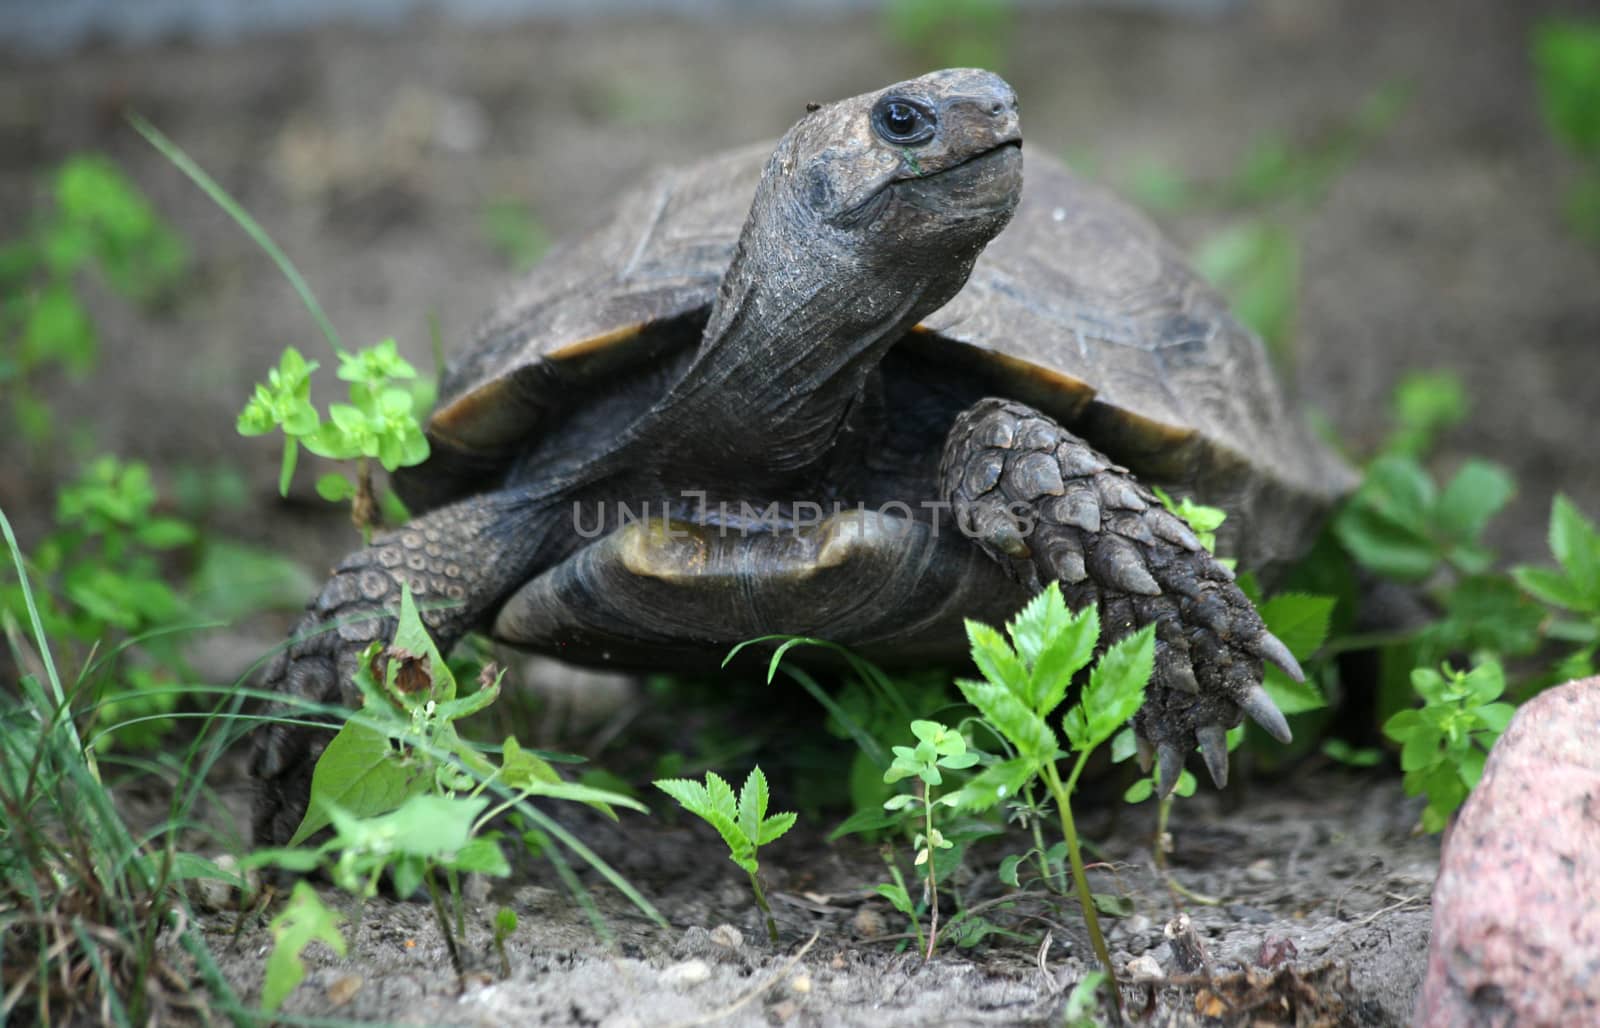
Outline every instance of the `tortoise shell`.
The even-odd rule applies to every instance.
[[[1000,392],[1041,409],[1144,478],[1228,510],[1224,546],[1249,567],[1298,554],[1330,504],[1354,485],[1351,471],[1310,433],[1281,393],[1262,343],[1230,313],[1225,302],[1142,214],[1047,156],[1028,155],[1022,200],[1011,224],[983,253],[961,293],[897,344],[957,376],[980,374]],[[733,251],[771,145],[764,143],[657,173],[621,197],[604,227],[554,249],[480,327],[471,346],[448,366],[427,432],[434,451],[428,461],[401,474],[396,483],[415,514],[489,487],[541,432],[578,411],[613,377],[646,368],[695,345]]]

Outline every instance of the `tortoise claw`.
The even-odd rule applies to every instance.
[[[1270,632],[1263,629],[1249,647],[1259,656],[1277,666],[1297,682],[1302,682],[1306,679],[1304,673],[1294,656],[1283,642]]]
[[[1254,685],[1238,703],[1240,707],[1248,716],[1280,743],[1287,744],[1292,741],[1292,734],[1283,715],[1260,685]]]
[[[1142,772],[1148,774],[1153,767],[1155,756],[1155,748],[1148,740],[1141,736],[1136,736],[1137,760]]]
[[[1196,731],[1196,737],[1203,757],[1211,778],[1217,789],[1225,788],[1228,780],[1229,766],[1227,743],[1227,732],[1222,726],[1213,724],[1200,727]]]
[[[1183,768],[1184,760],[1182,751],[1175,745],[1170,742],[1163,742],[1158,745],[1159,774],[1158,787],[1158,796],[1163,799],[1171,795],[1178,783]]]

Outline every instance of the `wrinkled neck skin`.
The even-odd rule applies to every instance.
[[[888,192],[854,219],[825,219],[804,202],[790,177],[769,173],[763,180],[731,266],[721,286],[694,363],[645,420],[651,434],[664,431],[673,441],[674,468],[742,469],[751,480],[779,482],[825,460],[852,407],[863,397],[868,379],[891,345],[918,321],[951,299],[965,282],[981,246],[920,261],[914,253],[884,254],[891,246],[862,246],[861,235],[892,233],[900,217],[927,217],[930,211],[915,209],[926,197]],[[772,162],[780,167],[786,158],[781,149]]]

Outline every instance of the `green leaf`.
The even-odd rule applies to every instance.
[[[1327,699],[1311,678],[1299,683],[1275,666],[1268,665],[1263,678],[1263,688],[1281,712],[1287,716],[1322,709],[1328,706]]]
[[[1154,794],[1155,784],[1149,776],[1138,780],[1131,784],[1124,793],[1123,798],[1126,803],[1137,804],[1149,798]]]
[[[354,721],[347,721],[329,743],[314,768],[307,812],[289,841],[291,846],[299,844],[330,822],[330,809],[336,807],[357,818],[368,817],[396,809],[429,786],[430,777],[419,764],[404,760],[390,744],[388,736]]]
[[[1439,748],[1442,741],[1442,734],[1430,724],[1420,723],[1413,729],[1405,740],[1402,748],[1401,761],[1402,770],[1408,772],[1420,770],[1431,766],[1440,760]]]
[[[707,772],[705,778],[707,792],[713,812],[726,818],[730,823],[737,824],[738,818],[737,800],[731,786],[722,778],[713,772]]]
[[[1029,666],[1035,665],[1046,648],[1065,629],[1069,616],[1057,583],[1052,581],[1026,604],[1007,625],[1007,631],[1014,641],[1017,655]]]
[[[762,824],[765,819],[769,800],[768,784],[765,776],[757,764],[748,775],[741,790],[738,802],[738,821],[742,834],[754,844],[759,845]]]
[[[1577,590],[1585,599],[1584,611],[1600,611],[1600,532],[1594,523],[1588,520],[1566,496],[1558,494],[1553,503],[1549,533],[1549,540],[1551,551]]]
[[[683,808],[698,817],[707,818],[712,814],[714,809],[705,786],[699,782],[689,779],[657,779],[652,784],[657,788],[666,793],[679,803]]]
[[[992,682],[958,679],[956,683],[963,695],[1024,757],[1036,762],[1053,760],[1058,747],[1057,738],[1043,719],[1029,708],[1019,694],[1006,686]]]
[[[1493,733],[1496,737],[1505,731],[1516,712],[1516,707],[1509,703],[1490,703],[1477,708],[1476,713],[1478,720]]]
[[[423,698],[442,703],[456,698],[456,685],[454,676],[420,619],[409,584],[402,583],[401,605],[393,642],[390,648],[391,664],[397,651],[427,658],[431,688]]]
[[[306,947],[314,941],[321,941],[342,957],[346,952],[346,945],[338,926],[344,916],[324,906],[315,890],[305,880],[295,883],[288,905],[269,925],[275,943],[268,958],[262,990],[262,1008],[274,1013],[307,973],[302,955]]]
[[[988,681],[1025,703],[1031,698],[1030,677],[1018,656],[994,628],[968,619],[965,623],[973,661]]]
[[[443,862],[442,867],[461,873],[477,873],[501,877],[510,876],[511,868],[498,842],[490,838],[481,836],[471,839],[456,851],[453,859]]]
[[[960,809],[979,813],[1018,795],[1026,783],[1038,772],[1040,761],[1021,757],[992,764],[970,780],[959,790],[948,795]]]
[[[1283,642],[1298,660],[1309,659],[1325,641],[1336,599],[1330,596],[1317,596],[1293,592],[1279,594],[1259,605],[1259,612],[1268,629]]]
[[[1546,568],[1531,566],[1519,566],[1512,569],[1511,573],[1514,580],[1521,588],[1542,602],[1574,612],[1588,612],[1593,602],[1576,583],[1566,575]]]
[[[316,491],[321,498],[330,502],[342,502],[353,498],[356,494],[356,488],[354,484],[346,475],[338,473],[329,473],[318,478],[315,484]]]
[[[761,823],[758,833],[755,838],[756,845],[761,846],[777,839],[789,831],[797,821],[797,814],[793,812],[785,812],[768,817]]]
[[[1074,723],[1070,715],[1064,722],[1074,749],[1080,752],[1092,749],[1108,739],[1134,715],[1143,703],[1145,688],[1153,672],[1154,626],[1148,625],[1138,631],[1123,637],[1108,647],[1094,667],[1080,703],[1074,710],[1083,712],[1083,720]]]
[[[1074,677],[1092,659],[1100,631],[1098,612],[1095,606],[1089,604],[1081,611],[1067,619],[1054,636],[1047,640],[1032,668],[1031,703],[1035,712],[1047,716],[1061,704]],[[1048,588],[1055,589],[1057,584],[1053,581]]]
[[[916,916],[915,908],[911,901],[906,889],[901,885],[881,884],[875,887],[875,892],[889,901],[896,910],[909,917]]]
[[[1458,542],[1476,542],[1490,519],[1503,508],[1516,491],[1512,477],[1502,469],[1488,462],[1474,459],[1466,462],[1438,497],[1435,517],[1437,526],[1445,538]]]

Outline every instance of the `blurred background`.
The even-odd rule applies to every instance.
[[[1263,334],[1306,413],[1359,458],[1389,431],[1396,387],[1416,371],[1452,372],[1417,395],[1453,420],[1432,459],[1443,474],[1470,453],[1504,464],[1518,480],[1518,496],[1490,532],[1507,558],[1540,559],[1551,494],[1561,489],[1591,513],[1600,509],[1594,437],[1600,403],[1600,108],[1596,4],[1461,0],[1122,0],[1090,4],[998,0],[674,0],[442,0],[428,4],[356,0],[0,0],[0,391],[0,502],[32,549],[52,526],[58,490],[103,455],[148,466],[148,503],[214,537],[285,550],[314,574],[358,541],[344,513],[316,498],[304,467],[286,501],[277,496],[279,445],[235,434],[236,415],[286,345],[327,364],[314,396],[333,398],[332,356],[289,285],[242,229],[128,126],[125,112],[142,113],[230,191],[295,261],[350,348],[391,337],[424,374],[434,366],[431,321],[448,351],[462,343],[503,286],[557,237],[601,220],[609,198],[646,168],[777,135],[812,101],[846,96],[947,64],[980,64],[1002,71],[1020,91],[1029,152],[1054,152],[1155,215]],[[113,490],[140,492],[123,463],[99,470]]]

